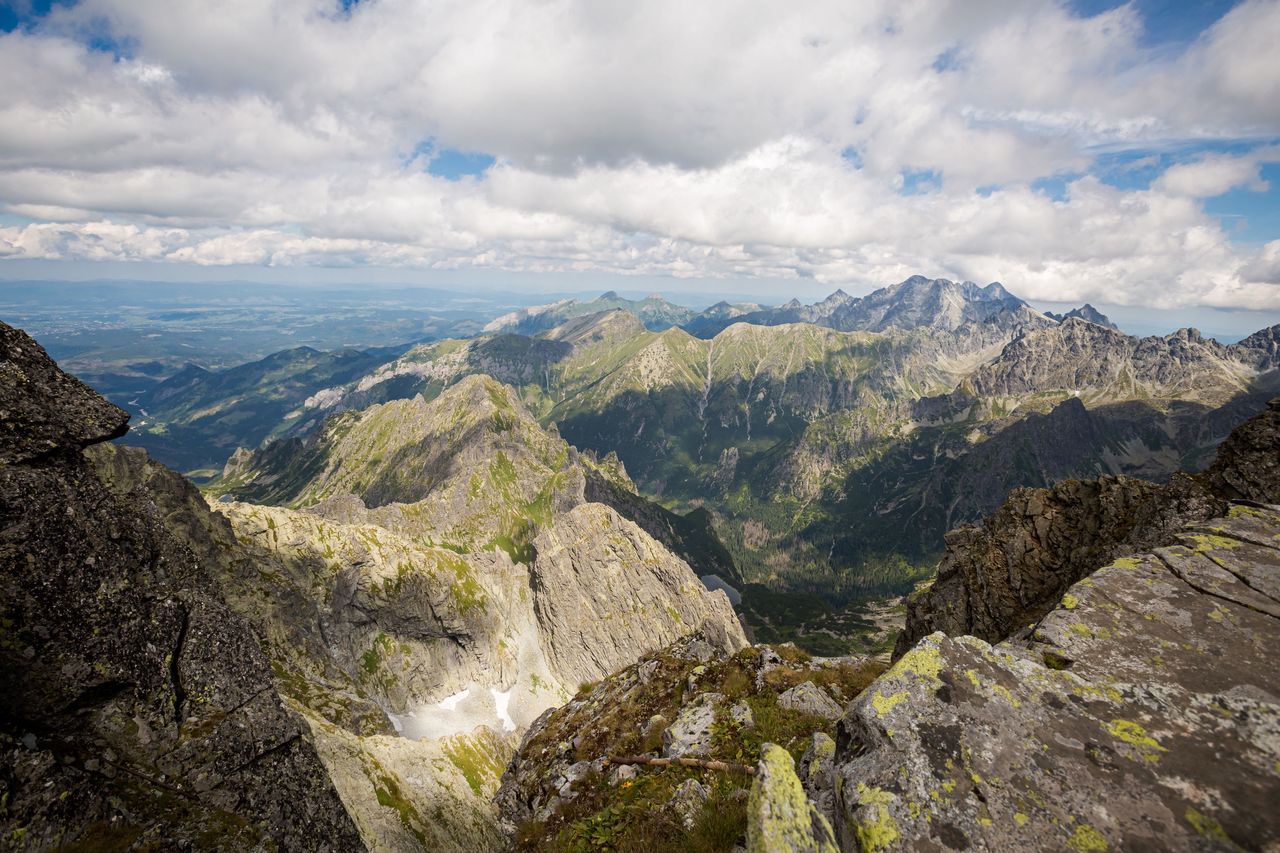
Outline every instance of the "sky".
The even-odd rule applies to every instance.
[[[1183,313],[1232,311],[1274,317],[1280,296],[1280,0],[1020,0],[813,0],[803,3],[714,0],[522,0],[0,0],[0,278],[110,277],[120,271],[171,280],[246,278],[433,281],[454,276],[481,286],[536,280],[557,291],[644,280],[646,289],[744,290],[785,299],[843,288],[856,294],[918,274],[1003,284],[1032,302],[1097,304]]]

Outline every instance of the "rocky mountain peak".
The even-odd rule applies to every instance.
[[[1081,306],[1065,313],[1045,312],[1045,316],[1049,317],[1060,322],[1073,318],[1079,319],[1118,331],[1118,327],[1105,315],[1090,304],[1086,303]]]
[[[837,289],[816,305],[827,308],[834,308],[857,300],[851,296],[841,289]]]
[[[635,336],[646,332],[643,322],[633,314],[618,308],[608,310],[571,319],[545,332],[541,336],[549,340],[561,341],[576,347]]]
[[[35,341],[22,331],[0,323],[0,464],[15,464],[58,451],[73,450],[119,437],[127,432],[128,414],[105,400],[79,380],[62,372]]]

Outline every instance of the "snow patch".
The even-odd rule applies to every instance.
[[[502,724],[503,730],[509,732],[515,730],[516,725],[509,713],[509,707],[512,689],[509,689],[505,692],[501,692],[496,688],[491,687],[490,692],[494,700],[495,706],[496,714]]]
[[[388,715],[395,730],[404,737],[417,740],[432,740],[471,731],[480,726],[486,726],[508,732],[515,731],[516,725],[510,714],[511,689],[501,693],[496,687],[485,688],[474,684],[435,703],[423,706],[403,715]]]

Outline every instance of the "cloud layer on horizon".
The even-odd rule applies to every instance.
[[[196,0],[81,0],[0,38],[0,257],[188,263],[580,270],[684,276],[802,276],[844,286],[877,286],[917,272],[1006,283],[1027,299],[1280,309],[1280,239],[1261,245],[1235,242],[1204,202],[1232,191],[1269,192],[1262,167],[1280,161],[1279,1],[1242,2],[1188,46],[1149,45],[1132,4],[1086,18],[1055,1],[987,2],[630,3],[590,0],[423,2],[395,0],[234,0],[216,8]],[[496,159],[482,174],[453,179],[431,171],[432,158],[442,151],[482,152]],[[1149,181],[1101,175],[1097,163],[1118,151],[1151,155],[1122,160],[1118,170],[1159,167]]]

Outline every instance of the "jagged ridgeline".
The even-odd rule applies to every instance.
[[[942,552],[944,531],[993,511],[1012,487],[1048,485],[1060,478],[1117,474],[1162,481],[1177,470],[1202,468],[1232,425],[1259,410],[1280,385],[1277,329],[1267,329],[1227,347],[1187,329],[1163,337],[1135,338],[1115,331],[1103,317],[1082,307],[1059,320],[1039,313],[1003,288],[914,277],[859,299],[840,293],[812,306],[716,306],[677,327],[677,317],[644,312],[652,300],[567,301],[501,321],[479,338],[421,344],[358,375],[282,383],[280,392],[244,383],[271,370],[241,368],[225,391],[213,375],[179,388],[162,383],[148,397],[146,425],[129,438],[163,455],[172,436],[206,435],[202,466],[224,465],[229,442],[261,450],[251,465],[275,467],[252,486],[273,502],[311,500],[288,481],[309,479],[323,452],[303,453],[302,448],[334,442],[352,412],[420,395],[428,402],[467,376],[487,375],[509,386],[535,420],[607,468],[626,472],[637,488],[610,489],[624,478],[588,477],[587,496],[612,505],[687,559],[700,574],[742,579],[744,610],[763,639],[795,639],[827,654],[851,649],[846,624],[863,624],[843,604],[906,591],[930,574]],[[240,453],[213,488],[234,493],[248,460]],[[274,393],[280,416],[266,428],[252,399],[260,392]],[[398,476],[380,459],[376,496]],[[519,510],[502,533],[519,542]]]

